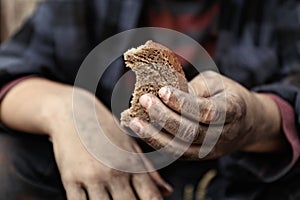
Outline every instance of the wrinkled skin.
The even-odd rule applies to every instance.
[[[99,122],[112,143],[122,149],[132,152],[140,152],[139,148],[134,140],[119,129],[114,120],[112,115],[99,100],[95,99],[94,95],[82,89],[58,83],[40,78],[31,78],[21,82],[12,88],[7,94],[1,103],[0,116],[1,121],[8,127],[28,133],[34,134],[47,135],[52,141],[56,161],[67,196],[68,200],[95,200],[99,199],[104,200],[108,199],[121,200],[126,200],[139,199],[146,200],[163,199],[163,194],[169,194],[173,191],[168,184],[161,178],[157,172],[145,173],[125,173],[108,167],[91,155],[83,145],[79,137],[78,132],[83,135],[92,136],[98,133]],[[125,163],[118,163],[120,164],[133,165],[143,163],[145,168],[149,169],[149,162],[142,158],[134,160],[129,160]],[[75,124],[73,113],[73,104],[72,97],[73,91],[77,91],[76,111],[79,116]],[[113,155],[100,145],[100,150],[103,155]],[[99,142],[93,141],[93,137],[87,137],[86,143]],[[118,155],[107,157],[111,160],[118,160]],[[92,120],[96,116],[98,120]]]
[[[186,93],[171,87],[164,87],[159,90],[159,98],[150,94],[143,95],[140,99],[141,104],[149,114],[155,124],[150,124],[137,118],[133,119],[130,124],[131,129],[134,131],[150,145],[156,149],[160,149],[169,145],[167,153],[177,156],[179,151],[183,150],[184,146],[187,142],[191,144],[183,154],[184,158],[198,160],[200,148],[207,133],[208,127],[211,127],[208,133],[210,138],[218,138],[217,142],[205,159],[216,158],[239,150],[243,151],[260,152],[272,152],[281,150],[284,145],[284,140],[280,128],[280,113],[278,108],[274,101],[266,95],[251,92],[237,83],[223,76],[211,71],[207,71],[198,75],[189,83],[192,91],[190,93]],[[171,143],[169,142],[175,137],[177,138]]]
[[[136,192],[138,199],[163,199],[161,193],[168,194],[171,190],[160,177],[157,172],[147,173],[133,174],[122,172],[104,165],[93,157],[84,147],[81,143],[73,125],[67,127],[65,123],[62,127],[57,126],[58,133],[53,133],[53,142],[56,159],[62,178],[63,183],[67,194],[67,198],[72,200],[90,199],[98,199],[109,200],[111,195],[112,199],[121,200],[125,199],[129,200],[136,199],[135,192]],[[101,115],[98,120],[102,120],[103,128],[112,143],[116,145],[120,148],[132,152],[141,152],[138,146],[132,138],[122,132],[114,123],[112,115],[105,108],[99,108],[100,104],[96,104]],[[94,123],[90,118],[90,113],[94,113],[89,109],[93,107],[88,103],[82,103],[79,107],[82,118],[77,121],[77,130],[83,134],[95,133],[88,138],[87,143],[92,142],[94,134],[98,134],[97,131],[98,124]],[[142,158],[139,160],[128,160],[128,163],[119,163],[122,165],[137,165],[144,162]],[[119,160],[118,155],[110,152],[110,159]],[[61,130],[67,131],[70,134],[60,134]],[[82,102],[89,102],[89,100],[85,100]],[[103,148],[99,150],[106,151]],[[162,193],[158,189],[162,189]]]

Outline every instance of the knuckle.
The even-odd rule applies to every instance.
[[[199,127],[191,122],[184,121],[186,122],[182,122],[177,134],[178,137],[187,141],[193,141],[197,139],[199,135],[198,130],[199,132]]]
[[[181,100],[179,105],[181,109],[182,113],[190,114],[195,115],[199,113],[199,109],[195,109],[198,107],[199,103],[197,98],[193,96],[183,96]],[[196,101],[193,100],[195,99]]]
[[[179,147],[174,144],[170,143],[172,144],[170,144],[166,147],[163,150],[162,148],[162,152],[163,152],[174,158],[178,158],[182,156],[184,153],[184,149],[183,149]]]
[[[210,70],[208,70],[203,72],[200,74],[204,77],[213,77],[218,75],[218,73],[215,73],[217,72]]]
[[[164,123],[167,115],[167,113],[166,109],[159,104],[156,104],[152,106],[150,110],[149,115],[151,119],[154,119],[160,123]]]
[[[153,138],[149,138],[145,139],[148,144],[151,145],[154,149],[158,150],[164,147],[158,140],[159,139]]]
[[[200,112],[200,121],[204,123],[209,123],[215,119],[216,119],[216,118],[218,111],[216,110],[216,106],[214,104],[210,103],[206,103],[206,105],[204,107],[202,112]]]
[[[202,96],[200,95],[204,92],[201,90],[204,89],[199,87],[199,83],[203,82],[202,81],[202,76],[196,76],[194,79],[189,82],[189,94],[196,96]],[[208,95],[207,92],[206,94]]]
[[[110,177],[113,179],[119,180],[120,179],[129,179],[129,174],[124,172],[113,169],[111,169],[110,173]]]
[[[178,110],[182,111],[180,110],[190,109],[190,107],[191,107],[189,102],[187,101],[187,97],[184,92],[182,95],[178,95],[178,98],[176,98],[176,101],[178,105],[176,106],[178,106]]]
[[[245,117],[246,111],[246,103],[241,98],[236,95],[231,93],[228,97],[227,100],[228,104],[227,113],[228,118],[232,120],[235,119],[241,119],[244,115]]]
[[[78,176],[82,178],[85,182],[92,183],[96,183],[101,182],[103,174],[100,173],[98,163],[89,163],[87,164],[86,164],[85,168],[78,172]]]
[[[220,80],[221,76],[220,74],[214,71],[210,70],[204,72],[203,71],[200,75],[203,80],[204,78],[205,83],[206,81],[206,87],[207,85],[210,89],[210,86],[212,86],[216,87],[218,85],[215,85],[216,82],[214,81],[219,80]],[[212,85],[213,83],[214,85]]]
[[[174,136],[178,135],[179,129],[179,128],[181,125],[181,121],[177,117],[171,116],[170,117],[166,117],[164,126],[161,126],[167,131]]]
[[[239,133],[237,131],[230,129],[232,130],[227,131],[223,133],[221,138],[223,142],[232,142],[238,139],[239,137]]]
[[[184,100],[183,99],[185,95],[184,95],[185,93],[181,91],[174,88],[170,88],[170,94],[168,104],[170,106],[177,110],[179,110],[183,107],[182,106]]]
[[[175,87],[167,86],[168,89],[170,93],[170,96],[177,96],[177,89],[173,88]]]
[[[66,172],[61,175],[62,179],[62,180],[66,186],[67,185],[68,185],[73,183],[75,179],[75,177],[73,173],[66,171],[68,172]]]
[[[140,135],[145,139],[151,138],[160,131],[156,129],[152,124],[148,124],[148,125],[144,127],[144,128],[140,130]]]
[[[242,137],[242,132],[237,130],[236,126],[231,125],[233,124],[228,124],[224,126],[223,127],[222,132],[220,136],[219,141],[216,146],[222,146],[224,149],[228,148],[232,148],[236,146],[237,145],[233,145],[237,142],[239,142],[239,141],[243,136]],[[220,147],[219,148],[220,150]]]
[[[97,183],[101,182],[100,179],[101,176],[97,173],[95,172],[85,172],[83,176],[85,181],[89,182],[90,183]]]
[[[237,101],[235,107],[235,112],[237,116],[235,116],[239,119],[243,118],[244,117],[246,113],[246,109],[245,102],[244,103],[241,99],[240,101]]]

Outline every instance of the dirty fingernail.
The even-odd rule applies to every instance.
[[[152,102],[151,98],[147,95],[142,95],[139,100],[140,104],[147,109],[152,105]]]
[[[134,132],[139,133],[142,131],[140,130],[144,127],[142,125],[136,117],[135,119],[134,119],[130,122],[129,126]]]
[[[159,91],[159,93],[160,99],[161,97],[164,101],[168,101],[170,97],[171,93],[170,88],[166,87],[162,87]]]

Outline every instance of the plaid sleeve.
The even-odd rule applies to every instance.
[[[53,55],[54,50],[52,38],[53,38],[52,33],[53,15],[51,11],[45,2],[43,2],[38,5],[36,10],[34,14],[29,18],[23,26],[12,38],[0,45],[0,88],[9,82],[18,78],[23,77],[29,75],[36,74],[46,76],[50,74],[55,74],[54,60]]]
[[[286,139],[291,147],[292,157],[291,161],[287,167],[288,168],[290,168],[296,163],[300,156],[300,139],[299,139],[295,124],[295,120],[294,118],[295,114],[293,109],[290,104],[283,100],[283,99],[276,95],[270,94],[265,94],[267,95],[273,99],[277,105],[280,111],[282,120],[282,130],[284,134]]]
[[[4,97],[11,88],[12,88],[19,83],[25,80],[29,79],[33,77],[36,77],[34,76],[24,76],[26,77],[22,77],[14,80],[8,83],[1,88],[0,89],[0,102],[2,101]]]

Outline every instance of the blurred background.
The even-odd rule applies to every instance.
[[[14,32],[19,28],[22,23],[33,11],[37,3],[38,2],[42,0],[0,0],[0,40],[1,42],[5,40]]]

